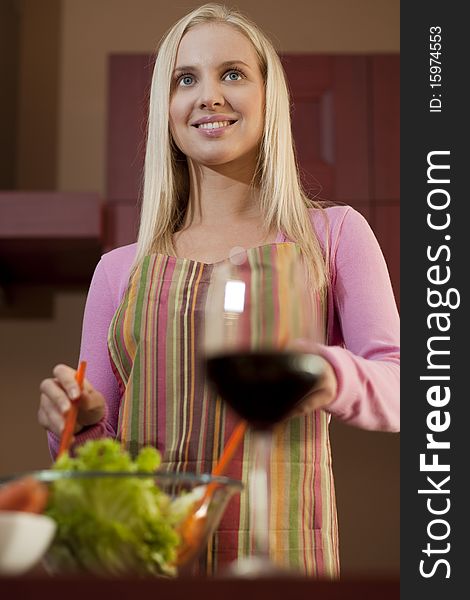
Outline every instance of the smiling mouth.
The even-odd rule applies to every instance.
[[[209,130],[216,129],[218,129],[230,126],[237,122],[236,120],[232,120],[228,121],[217,121],[205,123],[204,123],[193,125],[197,128]]]

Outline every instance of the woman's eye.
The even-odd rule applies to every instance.
[[[193,76],[191,75],[182,75],[179,79],[179,85],[186,86],[188,86],[192,84],[193,82]]]
[[[228,76],[229,80],[235,81],[241,78],[241,73],[235,70],[228,72],[226,76],[227,78]]]

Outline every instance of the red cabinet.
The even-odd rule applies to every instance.
[[[292,97],[292,126],[303,182],[311,197],[350,204],[366,217],[377,235],[389,267],[397,301],[399,297],[399,55],[300,55],[283,54],[282,60],[287,76]],[[138,216],[137,201],[141,184],[148,97],[152,70],[152,58],[146,55],[115,55],[110,58],[109,75],[107,166],[106,247],[110,248],[135,241]]]

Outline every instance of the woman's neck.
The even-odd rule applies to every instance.
[[[236,170],[225,165],[221,167],[210,167],[199,165],[195,166],[192,162],[188,160],[190,185],[190,195],[184,222],[184,228],[193,225],[206,227],[228,225],[254,219],[260,217],[259,206],[259,190],[250,186],[254,173],[254,168],[240,167]]]

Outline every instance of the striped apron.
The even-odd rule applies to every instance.
[[[146,257],[131,278],[126,293],[110,324],[108,344],[112,366],[122,393],[118,424],[118,439],[134,456],[143,445],[152,445],[162,453],[162,469],[178,472],[211,472],[238,420],[232,411],[212,390],[205,378],[199,344],[203,334],[206,299],[215,265],[154,253]],[[339,575],[337,518],[329,438],[329,415],[320,410],[305,416],[292,418],[276,427],[271,456],[270,474],[270,557],[277,563],[311,576],[333,578]],[[203,560],[203,568],[207,574],[216,573],[219,568],[251,552],[253,539],[248,501],[248,476],[252,462],[252,437],[248,430],[230,465],[227,476],[242,480],[245,485],[244,492],[232,498]],[[286,242],[248,249],[246,254],[251,267],[269,277],[290,254],[300,252],[297,244]],[[321,315],[323,337],[325,337],[325,304],[317,300],[317,312]]]

